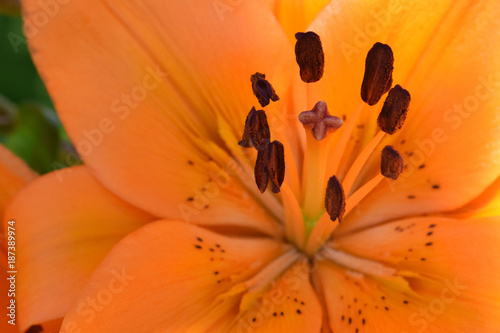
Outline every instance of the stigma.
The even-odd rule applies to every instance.
[[[310,128],[315,139],[317,140],[321,140],[325,138],[328,132],[333,132],[337,130],[342,126],[343,122],[339,117],[333,116],[329,114],[326,102],[320,101],[319,100],[311,111],[304,111],[299,114],[299,121],[303,124],[305,128]]]

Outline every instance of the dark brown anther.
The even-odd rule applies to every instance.
[[[326,102],[320,101],[315,104],[314,108],[310,111],[304,111],[299,114],[299,121],[305,126],[310,126],[312,129],[312,134],[316,140],[320,140],[324,139],[329,131],[332,132],[337,130],[342,126],[343,122],[340,118],[335,116],[331,116],[328,112],[327,106]]]
[[[391,89],[384,103],[381,113],[379,114],[377,122],[382,131],[389,134],[393,134],[399,130],[403,125],[406,118],[411,98],[409,92],[397,84],[395,87]]]
[[[380,99],[392,86],[392,76],[394,59],[392,50],[388,45],[376,42],[367,55],[365,65],[365,71],[361,89],[361,99],[369,105],[376,105]]]
[[[300,74],[302,81],[309,83],[319,81],[323,75],[324,69],[324,55],[321,41],[319,36],[315,33],[311,31],[304,33],[299,32],[295,34],[296,41],[295,48],[296,60],[300,68]]]
[[[345,198],[345,194],[342,186],[338,180],[336,176],[332,176],[329,180],[327,185],[325,197],[325,206],[326,210],[330,216],[331,220],[334,221],[338,219],[339,223],[341,223],[345,212],[345,204],[346,206]]]
[[[268,166],[269,174],[269,178],[271,182],[271,188],[273,193],[280,193],[280,188],[284,180],[285,172],[284,147],[280,142],[275,140],[271,144],[269,156],[269,162]]]
[[[27,333],[40,333],[44,331],[43,327],[40,325],[32,325],[24,332]]]
[[[256,184],[260,192],[264,193],[267,187],[269,178],[268,162],[269,160],[269,147],[270,143],[267,138],[258,148],[258,153],[254,170],[254,173]]]
[[[242,139],[238,144],[243,147],[248,148],[254,147],[258,148],[262,142],[266,139],[270,140],[270,132],[266,114],[263,110],[257,110],[253,107],[247,116],[245,123],[244,131]]]
[[[270,180],[271,184],[271,190],[275,193],[280,193],[280,188],[284,180],[285,172],[284,149],[283,145],[278,141],[271,142],[265,139],[259,147],[256,163],[254,171],[256,184],[260,192],[264,193]]]
[[[400,153],[391,146],[389,145],[382,150],[381,167],[381,172],[384,177],[394,179],[392,180],[397,180],[398,176],[403,172],[404,166],[404,160]]]
[[[271,101],[276,102],[280,98],[276,94],[271,84],[265,79],[265,75],[257,72],[251,76],[252,88],[254,95],[257,97],[260,104],[263,107],[267,106]]]

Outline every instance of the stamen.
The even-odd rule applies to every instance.
[[[342,183],[345,191],[348,195],[350,194],[353,186],[356,179],[366,162],[385,135],[384,131],[379,131],[377,135],[367,144],[359,154],[349,169]]]
[[[381,165],[381,174],[379,174],[373,178],[351,195],[348,197],[346,205],[346,214],[350,212],[352,208],[353,208],[367,195],[385,178],[383,177],[390,178],[396,180],[403,171],[404,165],[404,160],[400,153],[394,150],[392,146],[387,146],[382,150]]]
[[[366,58],[365,67],[365,71],[361,89],[361,97],[363,101],[369,105],[375,105],[380,99],[390,88],[392,84],[392,76],[394,59],[392,50],[388,45],[380,43],[375,43],[368,53]]]
[[[352,209],[376,187],[385,177],[395,176],[397,177],[403,170],[404,161],[399,153],[389,146],[387,146],[382,153],[381,169],[383,174],[378,174],[348,197],[344,204],[345,208],[343,214],[349,214]],[[325,213],[314,227],[306,244],[306,253],[312,255],[316,249],[324,244],[328,239],[336,228],[336,224],[331,224]],[[389,176],[385,174],[385,169],[390,170]],[[380,141],[375,139],[371,142],[378,142]],[[340,184],[335,184],[336,188],[340,186]],[[332,181],[338,183],[337,179]],[[327,207],[327,212],[331,215]],[[325,207],[326,205],[326,199],[325,197]],[[380,133],[385,134],[382,131]]]
[[[371,154],[382,140],[386,133],[392,134],[401,128],[405,120],[410,100],[410,96],[409,93],[398,85],[397,85],[392,89],[390,91],[378,119],[378,123],[381,129],[377,134],[361,152],[351,166],[343,181],[343,185],[346,192],[349,195],[356,179]]]
[[[309,83],[319,81],[323,75],[324,69],[324,55],[321,41],[319,36],[315,33],[311,31],[304,33],[296,33],[295,37],[297,40],[295,47],[296,60],[300,68],[300,75],[303,82]]]
[[[343,188],[336,176],[332,176],[329,180],[326,190],[325,197],[325,205],[326,211],[330,216],[331,220],[334,221],[338,219],[340,224],[342,221],[342,219],[345,212],[345,196]]]
[[[251,76],[252,88],[254,95],[257,97],[260,104],[263,107],[267,106],[270,102],[271,99],[275,103],[279,98],[275,92],[274,88],[272,86],[265,78],[265,74],[262,74],[258,72]]]
[[[336,228],[339,225],[331,222],[338,218],[340,224],[345,213],[346,203],[344,190],[335,175],[329,179],[325,195],[325,204],[326,212],[321,216],[313,227],[307,240],[305,248],[305,252],[309,255],[313,255],[317,248],[323,245],[330,237],[332,233]]]
[[[247,116],[245,123],[244,131],[242,139],[238,144],[243,147],[248,148],[254,147],[258,149],[258,147],[262,144],[263,140],[270,140],[270,132],[266,114],[263,110],[256,110],[254,106]]]
[[[312,129],[312,134],[316,140],[320,140],[324,139],[329,132],[334,132],[342,126],[343,122],[339,117],[329,115],[326,102],[322,101],[318,101],[314,107],[311,111],[304,111],[299,114],[299,120],[306,128],[308,127]]]
[[[365,197],[384,179],[384,175],[378,174],[348,197],[346,204],[346,214],[347,214]]]
[[[390,90],[388,96],[385,101],[381,112],[379,116],[377,121],[380,128],[385,132],[389,134],[393,134],[399,130],[402,126],[406,118],[411,98],[409,92],[401,87],[400,85],[396,85],[395,87]]]
[[[404,160],[400,153],[394,149],[389,145],[384,148],[382,152],[381,167],[381,172],[384,177],[394,179],[392,180],[397,180],[398,176],[403,172],[404,164]]]
[[[254,171],[255,179],[258,188],[261,193],[264,193],[268,185],[269,180],[271,183],[271,188],[274,193],[280,193],[280,188],[284,180],[285,171],[284,152],[283,145],[278,141],[269,142],[266,138],[258,148],[258,153]]]
[[[268,148],[269,142],[267,139],[268,144],[264,143],[259,146],[258,153],[257,157],[254,171],[255,181],[260,192],[264,193],[267,187],[269,178],[268,162],[269,160],[269,150]]]
[[[271,188],[273,193],[280,193],[280,188],[284,180],[285,174],[284,146],[280,142],[275,140],[268,146],[270,151],[269,154],[268,171],[269,169],[269,177],[271,184]]]

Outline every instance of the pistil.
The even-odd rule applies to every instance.
[[[302,198],[304,219],[315,221],[321,214],[323,210],[323,204],[322,199],[325,187],[326,177],[326,169],[328,157],[328,153],[330,150],[331,138],[328,134],[334,132],[342,126],[343,122],[340,118],[330,115],[325,102],[319,100],[311,111],[304,111],[299,116],[299,120],[303,124],[306,131],[307,145],[302,183],[303,185]]]

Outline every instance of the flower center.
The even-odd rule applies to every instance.
[[[364,166],[375,151],[386,134],[392,135],[401,128],[406,118],[410,101],[410,93],[398,85],[392,86],[393,81],[392,76],[394,59],[392,49],[387,45],[376,42],[367,54],[365,65],[365,71],[361,88],[361,101],[346,123],[340,118],[330,114],[326,102],[319,100],[311,110],[301,112],[298,117],[305,131],[305,149],[300,170],[300,190],[295,192],[288,186],[285,175],[285,155],[294,152],[286,152],[282,143],[278,141],[271,141],[271,132],[265,111],[252,108],[247,117],[240,146],[258,150],[254,169],[255,181],[260,192],[264,193],[269,186],[274,193],[280,193],[285,213],[284,220],[286,239],[310,256],[331,239],[334,230],[346,215],[385,178],[396,180],[404,168],[404,159],[392,146],[383,147],[381,155],[380,172],[364,185],[354,187]],[[337,176],[350,138],[364,107],[376,105],[387,91],[388,93],[377,120],[379,131],[360,152],[342,179]],[[296,61],[300,68],[300,77],[304,83],[311,84],[321,79],[324,72],[324,55],[320,38],[315,32],[296,33],[297,41],[295,47]],[[263,108],[271,102],[280,100],[272,86],[261,73],[255,73],[251,78],[253,92]],[[343,127],[338,138],[334,133]]]

